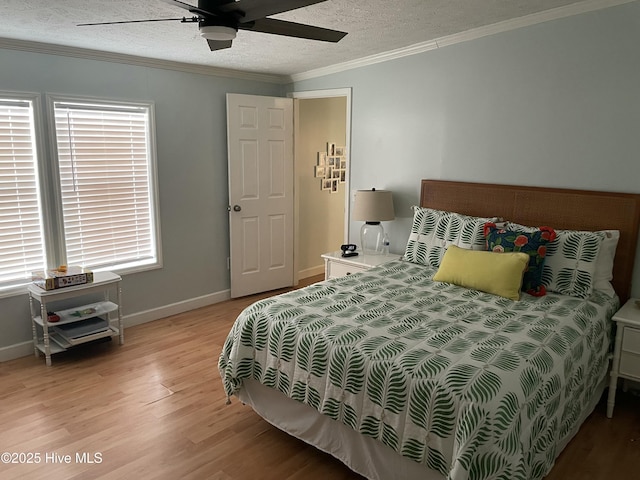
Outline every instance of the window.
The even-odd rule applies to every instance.
[[[36,145],[34,99],[25,96],[12,98],[5,94],[0,93],[0,288],[25,282],[33,270],[41,269],[45,263],[45,254],[41,221],[42,217],[37,165],[37,150]]]
[[[144,265],[157,262],[154,208],[153,174],[150,135],[151,109],[150,105],[115,105],[52,99],[55,121],[55,132],[66,255],[65,263],[93,268],[108,268]]]
[[[40,136],[39,95],[0,93],[0,293],[29,282],[33,271],[62,264],[79,265],[96,270],[107,269],[120,272],[152,268],[160,264],[153,126],[153,107],[149,104],[116,103],[47,96],[52,152],[38,148]]]

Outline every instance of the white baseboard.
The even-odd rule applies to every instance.
[[[313,267],[303,270],[299,271],[298,276],[299,279],[303,279],[314,276],[322,274],[324,274],[325,269],[324,265],[321,265]]]
[[[126,328],[156,320],[220,302],[230,299],[230,290],[226,290],[219,292],[210,294],[179,302],[125,316],[123,322]]]
[[[0,362],[4,362],[18,358],[23,357],[30,355],[34,355],[34,346],[33,341],[24,342],[0,348]]]
[[[220,292],[210,294],[148,310],[124,316],[123,321],[125,328],[145,323],[217,303],[230,299],[230,290],[225,290]],[[34,347],[32,341],[28,341],[0,348],[0,363],[34,354]],[[125,332],[125,342],[126,340],[126,330]]]

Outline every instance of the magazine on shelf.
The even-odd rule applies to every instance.
[[[109,330],[109,322],[105,319],[98,317],[92,317],[81,321],[61,325],[53,327],[54,331],[63,337],[68,340],[73,340],[90,335],[91,335]]]

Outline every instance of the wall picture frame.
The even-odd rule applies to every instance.
[[[326,142],[326,151],[317,151],[317,163],[314,167],[314,177],[320,179],[322,192],[327,190],[333,193],[337,192],[340,183],[346,183],[347,169],[346,147],[337,145],[332,142]]]

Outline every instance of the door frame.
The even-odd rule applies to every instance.
[[[348,154],[347,172],[344,185],[346,194],[345,195],[344,237],[343,242],[348,244],[350,221],[350,180],[352,160],[351,149],[351,102],[352,88],[338,88],[336,89],[330,89],[303,91],[296,91],[287,93],[287,97],[294,99],[294,170],[295,168],[295,159],[298,158],[298,145],[297,141],[299,128],[299,124],[295,120],[297,118],[298,100],[341,97],[346,97],[346,113],[345,123],[346,127],[345,136],[346,141],[345,144]],[[294,284],[297,284],[299,280],[299,266],[298,262],[299,254],[299,217],[300,213],[299,202],[299,190],[295,184],[294,187]]]

